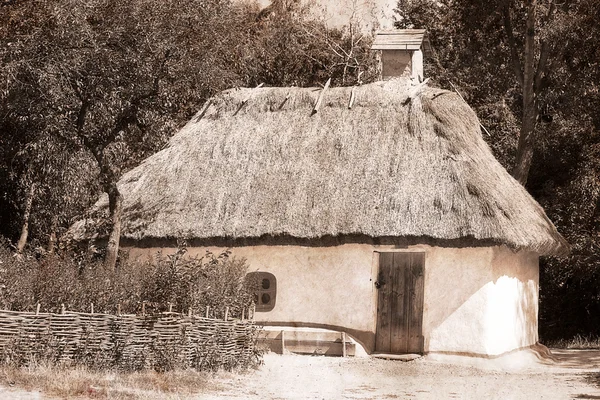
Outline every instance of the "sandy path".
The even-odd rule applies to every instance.
[[[19,388],[4,388],[0,387],[0,399],[5,400],[39,400],[45,398],[38,392],[33,392],[17,389]]]
[[[484,368],[421,359],[408,363],[367,358],[331,358],[289,355],[283,356],[270,354],[265,357],[265,365],[258,370],[241,376],[233,376],[219,383],[231,389],[218,393],[207,393],[199,397],[203,399],[396,399],[521,399],[525,400],[544,399],[600,399],[600,388],[592,384],[590,378],[597,370],[594,364],[573,360],[567,356],[552,365],[540,365],[520,371],[505,372],[491,366]]]
[[[573,399],[600,399],[600,350],[554,350],[555,362],[535,359],[515,368],[514,359],[497,362],[460,357],[437,360],[429,358],[420,359],[410,362],[392,361],[370,358],[341,358],[267,354],[262,367],[244,374],[219,373],[213,378],[214,388],[191,398],[196,400],[289,399],[494,399],[500,400]],[[51,398],[38,393],[0,387],[0,399],[30,400]],[[190,399],[173,393],[163,398],[176,399]]]

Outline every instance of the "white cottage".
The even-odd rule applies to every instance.
[[[384,80],[367,85],[326,89],[290,88],[229,89],[217,95],[171,140],[169,145],[123,176],[118,185],[124,199],[122,242],[137,257],[176,247],[176,239],[186,238],[192,255],[231,247],[234,256],[247,258],[250,272],[260,277],[256,319],[264,325],[300,328],[323,328],[347,334],[369,353],[453,353],[494,357],[538,342],[538,256],[564,254],[569,247],[534,199],[496,160],[483,139],[476,115],[457,94],[420,84],[424,32],[409,32],[412,37],[420,35],[420,42],[400,49],[392,46],[406,45],[401,37],[377,36],[375,46],[384,49],[383,59],[397,62],[392,69],[383,68]],[[417,78],[389,77],[389,69]],[[107,208],[107,200],[101,198],[96,207]],[[320,109],[314,109],[321,95]]]

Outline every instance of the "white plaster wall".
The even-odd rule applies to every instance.
[[[471,248],[455,250],[437,248],[429,252],[426,263],[424,326],[426,352],[444,352],[467,353],[493,356],[535,344],[538,339],[537,331],[539,272],[537,254],[528,252],[515,253],[505,247],[491,247],[489,248]]]
[[[424,76],[423,61],[423,50],[417,50],[412,52],[411,61],[411,77],[419,81],[423,81]]]
[[[266,271],[274,274],[277,280],[276,304],[273,310],[266,312],[256,312],[256,320],[260,322],[275,323],[294,323],[298,326],[318,326],[330,328],[348,328],[361,344],[369,348],[374,340],[376,308],[375,301],[377,295],[372,278],[377,273],[375,260],[377,257],[372,246],[359,244],[348,244],[340,246],[320,247],[288,246],[249,246],[232,248],[232,256],[247,259],[248,271]],[[131,249],[130,256],[134,258],[155,254],[162,249],[154,248]],[[220,252],[221,248],[188,248],[188,255],[203,255],[205,251]],[[164,249],[166,253],[175,249]]]
[[[277,280],[277,296],[275,308],[269,312],[257,313],[257,319],[270,322],[283,321],[291,321],[338,326],[347,326],[357,330],[366,331],[372,330],[373,298],[374,287],[371,281],[372,272],[373,252],[366,246],[350,244],[335,247],[267,246],[245,247],[233,249],[233,256],[247,258],[250,271],[265,271],[273,273]]]
[[[493,286],[490,291],[486,324],[488,328],[487,335],[488,339],[487,348],[488,354],[501,354],[512,349],[526,347],[537,343],[538,339],[539,264],[537,254],[526,252],[517,256],[505,249],[497,248],[493,262],[494,281],[487,286]]]
[[[346,329],[369,351],[373,350],[375,335],[377,307],[377,292],[373,285],[377,275],[378,251],[414,251],[426,253],[425,264],[423,331],[425,352],[444,352],[480,355],[497,355],[537,343],[538,283],[538,256],[528,252],[515,253],[505,247],[469,248],[457,249],[433,247],[422,245],[397,250],[392,246],[375,246],[363,244],[346,244],[341,246],[319,247],[287,246],[248,246],[231,249],[233,256],[247,259],[249,271],[265,271],[273,273],[277,280],[277,296],[275,308],[268,312],[257,313],[256,317],[259,321]],[[133,258],[157,253],[157,248],[130,249]],[[203,255],[207,249],[217,253],[220,248],[189,248],[189,255]]]

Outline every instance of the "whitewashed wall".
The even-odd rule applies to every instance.
[[[273,273],[277,280],[277,293],[276,306],[272,311],[257,313],[257,320],[276,325],[313,326],[347,331],[369,352],[373,351],[377,311],[377,291],[374,286],[377,275],[378,251],[417,251],[426,253],[425,268],[423,331],[425,352],[444,352],[477,355],[497,355],[535,344],[537,340],[538,288],[538,258],[535,253],[525,252],[515,253],[505,247],[489,247],[454,249],[421,245],[403,249],[395,249],[391,246],[376,246],[364,244],[348,244],[339,246],[321,247],[287,246],[248,246],[231,249],[233,256],[247,259],[250,271],[264,271]],[[158,248],[132,248],[131,257],[147,257],[158,252]],[[221,248],[189,248],[189,255],[203,255],[207,249],[217,253]],[[169,253],[175,249],[162,249]]]
[[[425,308],[424,313],[425,349],[429,352],[447,352],[497,355],[535,344],[538,339],[538,258],[535,253],[525,252],[515,253],[504,247],[470,248],[457,250],[441,249],[437,248],[427,253],[425,272]]]

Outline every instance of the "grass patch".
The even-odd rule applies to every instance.
[[[548,342],[547,347],[565,349],[600,349],[600,337],[591,335],[579,335],[579,334],[570,339],[561,339],[553,341]]]
[[[153,371],[127,372],[103,371],[95,371],[82,367],[68,368],[39,364],[31,367],[11,367],[7,366],[0,368],[0,385],[7,387],[14,387],[30,391],[38,391],[45,395],[66,398],[126,400],[180,399],[197,396],[202,393],[223,390],[216,382],[215,377],[222,377],[235,374],[223,371],[213,373],[189,369],[185,370],[177,370],[161,373]]]

